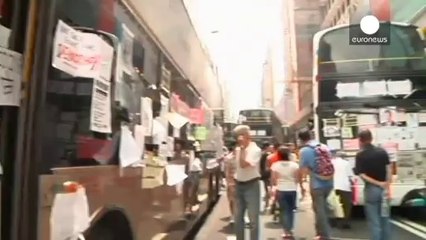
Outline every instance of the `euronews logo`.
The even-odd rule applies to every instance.
[[[349,32],[349,38],[350,44],[355,45],[390,45],[390,23],[386,22],[387,23],[381,23],[378,18],[373,15],[365,15],[358,24],[352,25]]]

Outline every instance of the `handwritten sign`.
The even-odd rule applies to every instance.
[[[103,40],[95,34],[91,33],[84,33],[75,29],[59,20],[56,30],[55,35],[53,49],[52,66],[73,76],[92,78],[98,77],[100,73],[102,65],[102,54]]]
[[[0,48],[0,106],[20,106],[20,96],[22,76],[22,55],[13,51],[9,50],[5,48]]]

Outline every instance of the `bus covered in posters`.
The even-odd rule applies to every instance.
[[[424,39],[415,26],[397,23],[390,23],[390,44],[380,45],[349,45],[349,32],[351,28],[359,28],[359,25],[346,25],[334,27],[320,31],[315,35],[313,44],[315,52],[313,69],[314,73],[313,84],[314,108],[314,129],[316,138],[322,142],[327,143],[330,147],[344,151],[353,164],[354,157],[359,148],[357,137],[358,132],[362,129],[370,129],[374,136],[374,143],[384,148],[390,154],[393,167],[394,180],[391,187],[392,201],[392,206],[400,206],[406,204],[425,190],[426,169],[425,161],[426,149],[424,138],[421,137],[426,129],[426,81],[426,64]],[[356,177],[355,192],[355,205],[363,205],[364,201],[362,191],[363,182]]]
[[[0,46],[3,53],[10,49],[7,63],[14,63],[9,59],[16,55],[16,66],[23,65],[20,72],[10,69],[16,79],[22,78],[22,90],[18,86],[18,98],[11,104],[1,104],[1,120],[0,159],[3,170],[2,178],[1,239],[20,240],[48,240],[66,230],[67,235],[61,235],[64,239],[76,237],[81,234],[86,239],[148,240],[153,239],[183,239],[209,207],[218,191],[210,191],[218,188],[216,172],[203,170],[198,196],[188,194],[184,170],[189,161],[193,150],[192,146],[181,142],[175,144],[174,151],[166,161],[158,156],[159,148],[153,144],[144,144],[144,136],[156,137],[153,131],[140,126],[148,123],[143,120],[155,118],[154,112],[159,112],[153,98],[147,99],[145,94],[152,85],[160,86],[158,75],[162,66],[159,55],[167,55],[157,40],[125,1],[107,0],[13,0],[1,0],[1,22]],[[172,59],[165,58],[171,67],[175,67]],[[141,150],[138,145],[146,151],[143,159]],[[186,214],[190,203],[190,219]],[[130,150],[124,151],[123,146]]]

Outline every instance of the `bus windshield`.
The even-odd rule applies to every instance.
[[[321,77],[325,74],[350,74],[362,72],[366,72],[379,71],[377,72],[422,70],[426,69],[426,64],[424,46],[416,27],[412,26],[404,26],[391,24],[390,27],[390,45],[349,45],[349,36],[350,28],[357,26],[355,25],[339,28],[326,33],[322,37],[319,42],[318,49],[318,73]]]

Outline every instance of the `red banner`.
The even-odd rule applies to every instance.
[[[195,108],[191,108],[193,109],[190,109],[190,122],[194,124],[204,124],[205,122],[205,113],[204,109]]]
[[[171,108],[174,112],[178,113],[183,116],[189,119],[191,118],[191,109],[185,102],[180,99],[180,96],[174,93],[173,92],[170,100],[170,104]]]

